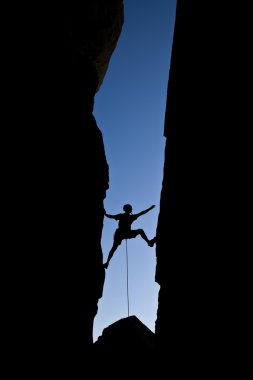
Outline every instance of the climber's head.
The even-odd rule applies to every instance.
[[[123,210],[127,213],[131,213],[132,211],[132,206],[130,204],[126,204],[123,206]]]

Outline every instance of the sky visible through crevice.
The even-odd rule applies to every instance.
[[[155,236],[158,216],[163,173],[165,139],[163,135],[166,100],[176,7],[176,0],[124,0],[125,20],[117,46],[111,58],[108,69],[101,87],[95,98],[94,116],[103,135],[106,156],[109,167],[109,187],[104,204],[107,213],[114,214],[123,212],[123,204],[130,203],[133,208],[133,213],[137,213],[155,204],[155,208],[132,223],[132,229],[142,228],[150,239]],[[139,235],[134,239],[128,240],[128,274],[129,296],[129,314],[137,317],[150,329],[154,332],[158,300],[159,285],[155,281],[156,254],[155,247],[150,248]],[[103,295],[98,304],[98,312],[94,321],[93,339],[94,343],[105,328],[120,319],[128,316],[126,258],[126,245],[124,240],[115,253],[106,272]],[[105,262],[113,242],[113,235],[118,224],[116,220],[105,218],[102,239],[103,261]]]

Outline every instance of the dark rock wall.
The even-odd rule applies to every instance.
[[[94,97],[101,85],[112,54],[120,34],[123,23],[123,2],[119,0],[101,1],[92,0],[66,9],[62,7],[50,25],[50,12],[43,20],[43,44],[36,43],[39,51],[38,58],[33,54],[29,67],[33,74],[35,91],[30,93],[32,100],[26,103],[29,115],[19,132],[22,136],[22,157],[28,157],[21,164],[19,187],[23,195],[24,210],[18,214],[22,216],[22,234],[27,260],[27,267],[31,268],[32,278],[25,293],[33,313],[26,318],[34,321],[34,335],[42,348],[45,341],[46,352],[54,361],[57,356],[62,363],[72,358],[84,360],[93,343],[92,333],[93,321],[97,311],[97,303],[103,292],[104,274],[102,263],[101,237],[103,225],[103,203],[109,184],[109,175],[102,135],[93,115]],[[46,32],[50,35],[46,41]],[[39,65],[35,65],[36,59]]]
[[[73,82],[73,90],[72,94],[74,99],[73,115],[76,125],[71,124],[77,131],[73,147],[79,157],[80,173],[76,173],[81,181],[81,188],[77,182],[78,197],[75,201],[80,202],[79,221],[76,226],[80,257],[75,261],[76,283],[77,292],[74,297],[78,313],[75,317],[78,319],[76,335],[84,345],[91,345],[93,341],[92,335],[93,321],[97,311],[97,303],[103,292],[104,272],[102,261],[101,239],[103,224],[103,203],[109,184],[109,173],[104,148],[102,135],[92,114],[95,94],[101,85],[109,63],[110,58],[119,37],[123,23],[123,2],[115,0],[103,3],[99,1],[85,2],[85,4],[74,10],[69,21],[69,45],[72,58]]]
[[[164,171],[157,231],[157,258],[156,281],[160,284],[159,303],[156,325],[156,335],[161,349],[169,349],[172,358],[194,366],[199,361],[211,360],[213,347],[221,353],[225,338],[229,340],[229,317],[227,309],[233,293],[228,286],[228,266],[231,259],[229,251],[232,242],[228,227],[233,219],[231,206],[233,202],[230,197],[233,181],[231,176],[233,165],[230,147],[225,141],[232,134],[228,130],[233,121],[232,104],[233,110],[237,109],[236,99],[231,78],[231,67],[235,68],[233,61],[233,53],[234,29],[229,7],[220,8],[210,2],[203,3],[178,0],[170,71],[168,84],[167,103],[164,132],[166,139]]]
[[[128,359],[132,360],[137,355],[141,352],[142,353],[150,353],[155,352],[155,334],[150,330],[135,316],[129,316],[129,317],[121,319],[104,329],[102,334],[94,344],[94,352],[100,353],[102,352],[104,353],[109,351],[115,355],[117,352],[121,352],[128,349]],[[122,358],[122,361],[125,361],[125,358]]]
[[[104,274],[100,241],[103,225],[103,203],[109,183],[108,167],[101,133],[92,114],[95,94],[100,88],[111,56],[118,40],[123,22],[123,0],[91,0],[77,6],[72,5],[52,13],[46,8],[34,14],[28,10],[25,18],[20,18],[22,25],[27,23],[27,35],[19,37],[21,28],[14,34],[15,47],[17,36],[21,41],[20,51],[14,49],[12,69],[21,80],[10,81],[9,90],[15,98],[8,116],[15,114],[16,120],[6,125],[10,135],[6,158],[10,166],[6,183],[10,197],[6,203],[9,209],[7,223],[11,224],[10,253],[11,267],[8,283],[14,290],[9,298],[14,307],[7,317],[11,319],[15,345],[19,343],[21,353],[28,345],[35,357],[40,356],[43,365],[52,362],[63,368],[66,360],[80,357],[82,362],[92,344],[92,328],[98,301],[103,291]],[[168,88],[165,130],[166,144],[164,170],[157,234],[157,259],[156,280],[160,287],[156,326],[156,335],[159,347],[170,351],[170,358],[186,358],[190,351],[198,362],[206,352],[203,347],[211,346],[217,341],[221,350],[229,336],[228,328],[230,317],[224,310],[235,291],[231,293],[231,283],[226,278],[236,235],[228,232],[229,219],[234,222],[231,190],[239,182],[236,176],[227,187],[226,180],[232,171],[234,175],[239,162],[230,162],[237,145],[228,143],[228,138],[233,132],[231,125],[236,122],[241,128],[235,91],[235,57],[239,47],[234,20],[230,13],[232,3],[223,11],[220,3],[178,0],[178,4]],[[27,344],[29,330],[33,338]],[[26,53],[30,58],[23,62]],[[24,335],[17,339],[19,332]]]

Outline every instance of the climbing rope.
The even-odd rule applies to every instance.
[[[128,313],[128,318],[129,316],[129,296],[128,281],[128,254],[127,243],[127,239],[125,239],[126,243],[126,260],[127,276],[127,297]]]

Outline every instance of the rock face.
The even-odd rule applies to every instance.
[[[97,0],[92,2],[93,1],[84,2],[73,7],[72,15],[69,19],[69,33],[70,43],[76,52],[90,62],[95,69],[98,79],[96,91],[98,90],[101,85],[109,63],[112,54],[116,46],[122,27],[124,21],[123,0],[111,0],[103,2]]]
[[[103,349],[103,352],[108,352],[108,350],[115,353],[119,352],[123,350],[127,347],[129,348],[129,353],[128,358],[134,355],[138,352],[154,352],[155,348],[155,334],[150,330],[135,316],[129,316],[129,317],[121,319],[111,325],[103,330],[103,333],[94,344],[94,350],[98,352]]]
[[[231,100],[231,78],[227,70],[229,64],[223,42],[227,41],[222,22],[224,15],[217,14],[216,5],[193,2],[178,0],[174,38],[168,88],[164,135],[167,139],[156,244],[157,259],[156,280],[160,287],[156,326],[156,347],[164,353],[169,350],[170,365],[173,360],[186,363],[189,358],[205,360],[203,347],[209,349],[227,327],[223,304],[228,295],[221,279],[227,260],[224,249],[229,237],[225,235],[223,221],[227,221],[223,205],[226,200],[224,174],[227,168],[222,156],[223,146],[220,142],[229,115],[232,123],[231,111],[223,102],[224,94]],[[62,60],[67,63],[67,76],[59,78],[60,86],[55,85],[59,109],[54,112],[55,116],[43,129],[47,141],[41,173],[43,178],[39,184],[45,192],[40,205],[42,215],[48,212],[45,239],[40,239],[41,248],[52,273],[54,293],[51,298],[52,308],[48,311],[50,323],[56,328],[67,354],[79,355],[92,349],[92,330],[98,299],[102,296],[104,277],[100,240],[103,226],[103,203],[109,183],[108,167],[101,133],[92,114],[95,93],[101,85],[112,53],[116,45],[123,22],[123,5],[121,0],[100,1],[92,0],[69,12],[67,42]],[[154,336],[135,316],[119,321],[105,330],[103,335],[93,347],[103,352],[116,351],[129,343],[133,355],[143,350],[153,351]],[[56,320],[52,321],[51,314],[56,315]]]
[[[102,364],[105,371],[110,362],[110,375],[114,377],[118,368],[122,368],[125,374],[123,375],[132,376],[137,373],[140,375],[148,375],[152,371],[157,370],[157,364],[160,363],[156,361],[156,347],[155,334],[150,330],[135,316],[129,316],[129,317],[121,319],[104,329],[102,334],[94,344],[93,351],[93,357],[101,366]]]
[[[37,91],[33,101],[37,108],[30,106],[32,118],[27,162],[22,166],[22,181],[29,184],[25,192],[30,204],[29,227],[22,236],[27,236],[26,250],[30,249],[32,260],[38,257],[38,265],[34,265],[34,278],[30,283],[30,288],[39,283],[37,293],[31,297],[31,305],[36,298],[39,304],[38,312],[32,314],[37,318],[35,331],[39,330],[42,336],[40,341],[45,339],[51,343],[47,350],[52,349],[52,356],[57,355],[61,358],[82,358],[91,349],[93,342],[93,321],[97,311],[97,303],[103,292],[104,272],[102,265],[101,235],[103,226],[104,210],[103,203],[109,184],[109,175],[102,135],[93,115],[94,97],[102,83],[112,53],[116,46],[123,23],[123,2],[119,0],[102,1],[98,0],[89,0],[77,5],[72,4],[59,10],[60,14],[50,23],[50,15],[43,20],[43,25],[50,35],[46,43],[39,45],[40,69],[35,76]],[[29,215],[26,209],[23,215]]]
[[[160,285],[159,302],[156,325],[156,335],[161,351],[168,344],[173,358],[177,360],[181,359],[193,366],[197,365],[196,358],[204,362],[209,361],[214,346],[219,351],[229,333],[226,323],[230,318],[226,309],[232,294],[227,288],[228,249],[231,239],[228,234],[227,225],[231,226],[228,216],[232,212],[228,202],[231,189],[231,182],[227,181],[231,173],[231,164],[226,159],[226,154],[231,155],[224,142],[233,117],[230,111],[230,103],[236,108],[232,87],[230,65],[233,60],[233,51],[232,42],[228,42],[226,36],[233,32],[232,18],[226,16],[232,9],[220,8],[218,14],[216,7],[209,2],[208,5],[178,0],[171,63],[168,86],[167,103],[164,133],[166,140],[164,171],[157,231],[157,259],[156,280]],[[219,341],[221,346],[217,347]]]
[[[103,203],[109,184],[108,166],[101,133],[93,116],[94,95],[101,85],[112,53],[119,37],[123,21],[123,0],[87,0],[81,5],[63,8],[61,16],[45,12],[39,27],[42,40],[21,38],[22,46],[27,40],[27,52],[32,52],[29,62],[22,65],[25,50],[16,51],[16,38],[25,23],[16,11],[23,25],[15,35],[13,67],[20,77],[24,77],[24,83],[12,82],[9,87],[17,101],[9,114],[17,114],[17,120],[4,127],[10,131],[10,144],[6,141],[8,152],[5,157],[11,165],[7,182],[11,199],[6,206],[12,205],[7,221],[15,230],[8,242],[18,242],[5,256],[11,256],[10,274],[6,285],[15,289],[9,299],[15,310],[8,309],[8,317],[13,318],[14,333],[23,331],[23,339],[10,339],[11,343],[19,341],[19,353],[28,345],[36,358],[40,356],[43,363],[36,367],[37,372],[47,361],[63,369],[66,362],[72,358],[84,360],[92,350],[92,329],[98,301],[103,292],[104,274],[100,241],[103,225]],[[234,18],[228,16],[232,1],[225,11],[212,2],[194,2],[178,0],[176,21],[168,88],[165,128],[164,134],[167,140],[156,245],[157,253],[156,280],[160,287],[155,336],[158,348],[169,353],[169,367],[173,360],[194,364],[213,356],[212,347],[224,360],[222,350],[231,340],[231,315],[235,312],[234,297],[239,293],[227,276],[236,234],[232,221],[236,225],[231,191],[238,179],[233,176],[238,163],[229,161],[237,146],[235,138],[229,152],[227,139],[237,115],[237,126],[241,125],[237,109],[238,94],[234,91],[234,81],[236,44]],[[135,317],[120,322],[105,331],[103,342],[117,346],[126,340],[142,349],[144,341],[153,348],[153,336]],[[36,14],[26,11],[34,25],[27,27],[28,35],[33,35],[40,11]],[[27,90],[28,96],[20,106],[28,81],[27,71],[31,76],[32,86]],[[29,330],[33,341],[27,344]],[[233,16],[241,8],[236,4]],[[50,36],[45,43],[46,30]],[[22,108],[26,110],[26,116],[20,112]],[[230,175],[229,187],[225,179]],[[24,361],[29,361],[29,354]]]
[[[104,279],[104,270],[102,266],[102,252],[100,244],[103,224],[103,203],[109,184],[109,173],[104,148],[102,135],[92,114],[95,94],[101,85],[112,53],[119,37],[123,23],[123,2],[118,0],[112,0],[107,2],[93,1],[85,2],[72,10],[69,19],[69,51],[71,58],[73,76],[72,81],[73,110],[72,127],[76,130],[72,147],[78,157],[78,171],[74,179],[76,183],[77,197],[76,201],[80,204],[78,217],[76,225],[76,242],[78,242],[78,253],[74,264],[73,273],[75,277],[76,289],[74,293],[76,316],[75,324],[78,328],[76,332],[76,337],[79,341],[80,347],[91,346],[93,342],[92,335],[93,321],[97,311],[98,300],[102,295]]]

